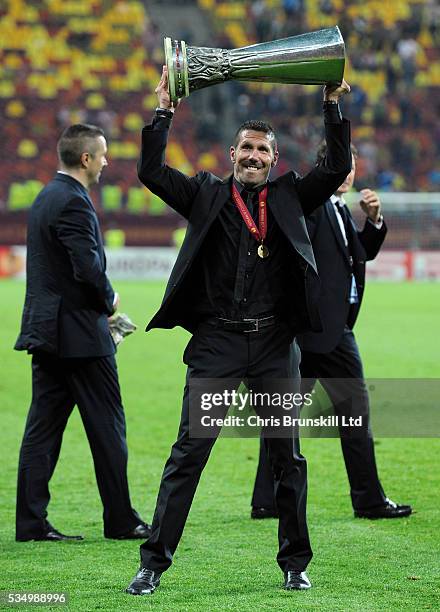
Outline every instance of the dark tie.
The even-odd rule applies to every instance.
[[[350,243],[350,239],[351,235],[348,230],[349,222],[349,216],[347,206],[338,199],[335,203],[337,207],[338,212],[342,219],[345,229],[346,236],[348,244],[347,247],[348,254],[351,267],[353,266],[353,258],[351,254]],[[353,272],[351,275],[351,280],[350,289],[349,293],[348,300],[350,304],[354,304],[359,302],[358,291],[355,278]]]
[[[344,226],[346,230],[347,237],[348,239],[348,234],[347,230],[348,226],[348,213],[345,204],[342,203],[341,200],[337,200],[336,203],[337,209],[342,219]]]
[[[246,201],[247,209],[248,207],[249,212],[254,220],[255,221],[256,210],[256,206],[255,205],[257,192],[251,191],[246,191],[247,196]]]

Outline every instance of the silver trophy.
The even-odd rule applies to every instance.
[[[168,72],[169,88],[171,100],[175,103],[180,98],[186,97],[193,91],[229,80],[252,81],[292,84],[320,84],[329,83],[340,84],[343,79],[345,60],[345,45],[339,27],[330,28],[291,37],[230,50],[215,48],[187,46],[184,40],[173,40],[168,37],[164,39],[165,55]]]

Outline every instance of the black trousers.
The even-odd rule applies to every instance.
[[[140,523],[140,518],[131,506],[127,478],[127,452],[125,418],[121,400],[115,356],[86,359],[61,359],[40,353],[32,356],[32,400],[27,420],[19,458],[16,517],[16,540],[29,540],[40,536],[48,530],[47,507],[50,499],[49,482],[56,466],[60,451],[63,433],[72,410],[77,405],[87,434],[93,458],[97,482],[103,505],[104,533],[106,537],[114,537],[128,532]]]
[[[188,366],[180,426],[177,439],[164,468],[153,519],[151,536],[141,547],[141,565],[162,573],[171,565],[173,556],[180,539],[202,471],[207,461],[219,431],[211,438],[196,438],[190,436],[189,425],[190,414],[189,385],[192,378],[225,378],[225,389],[229,389],[228,379],[245,380],[250,388],[259,388],[272,379],[288,379],[292,376],[295,357],[291,342],[291,334],[285,325],[281,324],[252,333],[226,331],[204,322],[198,329],[190,341],[184,353],[184,361]],[[300,453],[298,440],[291,438],[277,439],[264,437],[264,443],[274,475],[276,502],[280,512],[278,564],[284,572],[290,569],[304,570],[312,556],[306,521],[307,472],[305,459]]]
[[[315,353],[303,351],[301,355],[300,373],[305,382],[300,386],[303,394],[312,389],[317,378],[319,379],[333,404],[337,414],[341,395],[350,396],[357,412],[365,415],[369,415],[369,399],[364,377],[363,368],[356,339],[352,331],[346,328],[339,344],[329,353]],[[386,498],[378,476],[372,436],[341,436],[341,445],[350,487],[350,492],[353,508],[357,510],[366,509],[383,504]],[[264,445],[261,443],[259,461],[252,499],[252,507],[276,508],[273,479]],[[331,379],[338,379],[333,385]]]

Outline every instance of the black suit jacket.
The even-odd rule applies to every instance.
[[[208,172],[201,172],[191,178],[165,164],[165,152],[168,134],[167,121],[161,120],[159,129],[149,125],[144,128],[142,134],[142,151],[138,166],[138,177],[147,187],[188,220],[188,229],[167,286],[161,307],[147,326],[147,331],[155,327],[170,328],[179,325],[193,333],[198,323],[192,299],[199,281],[194,272],[197,268],[196,259],[208,231],[221,209],[230,198],[231,190],[231,179],[223,180]],[[315,261],[304,218],[304,213],[311,213],[314,208],[324,203],[342,182],[350,171],[351,165],[350,140],[350,124],[345,118],[341,124],[326,124],[326,138],[329,152],[327,158],[303,178],[291,171],[268,184],[268,205],[291,247],[289,255],[292,261],[290,281],[295,288],[296,295],[289,322],[294,332],[306,329],[321,329],[316,304],[319,293],[319,282]]]
[[[65,174],[57,173],[53,180],[40,192],[30,210],[28,222],[26,294],[20,334],[15,345],[16,350],[43,351],[62,357],[97,357],[113,354],[115,349],[109,332],[108,317],[112,313],[114,293],[105,272],[106,266],[103,244],[96,213],[87,191],[77,180]]]
[[[379,251],[388,230],[384,222],[380,230],[367,220],[362,231],[358,230],[348,209],[349,222],[346,231],[352,260],[352,267],[332,203],[329,199],[323,207],[319,208],[307,218],[307,225],[316,260],[318,270],[321,280],[321,293],[318,306],[323,329],[322,333],[307,333],[299,336],[298,340],[301,350],[322,353],[331,352],[341,339],[345,325],[353,329],[361,305],[365,282],[366,261],[374,259]],[[351,305],[348,300],[350,291],[352,271],[355,277],[359,302]]]

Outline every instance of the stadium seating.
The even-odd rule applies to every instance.
[[[116,211],[145,216],[174,214],[139,185],[135,165],[139,150],[139,131],[157,102],[154,93],[163,60],[162,37],[149,13],[148,3],[134,0],[93,0],[89,2],[62,0],[12,0],[0,6],[0,107],[4,120],[0,131],[9,149],[0,151],[0,208],[12,211],[29,206],[35,190],[29,187],[30,180],[39,185],[50,179],[56,166],[55,142],[62,129],[71,122],[85,121],[102,125],[108,137],[110,164],[103,176],[103,186],[93,195],[99,210],[109,213]],[[404,2],[383,2],[379,0],[265,0],[250,1],[190,0],[177,3],[176,12],[185,10],[185,4],[197,5],[213,28],[208,37],[213,46],[236,47],[339,24],[347,46],[346,78],[354,88],[343,109],[353,122],[353,136],[361,155],[357,182],[386,190],[438,191],[440,139],[437,111],[433,101],[440,85],[439,28],[434,0],[408,0]],[[302,172],[309,168],[322,133],[319,88],[236,83],[223,86],[234,121],[238,124],[252,112],[271,121],[279,134],[282,157],[279,172],[292,166]],[[192,111],[189,103],[179,109],[179,130],[174,130],[168,153],[170,163],[191,174],[202,167],[224,176],[229,170],[222,130],[202,113]]]

